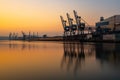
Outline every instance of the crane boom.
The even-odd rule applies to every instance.
[[[81,17],[77,15],[77,13],[74,9],[73,13],[74,11],[74,14],[77,26],[79,26],[81,22]]]
[[[66,15],[67,15],[69,26],[72,26],[73,25],[73,21],[72,23],[73,19],[69,17],[71,16],[67,13]]]
[[[66,26],[66,21],[64,20],[62,16],[60,16],[63,28],[67,27]]]

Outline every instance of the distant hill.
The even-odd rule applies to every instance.
[[[8,40],[9,38],[5,36],[0,36],[0,40]]]

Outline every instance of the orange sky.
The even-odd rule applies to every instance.
[[[117,14],[120,12],[119,8],[120,8],[117,4],[117,0],[113,1],[115,2],[113,4],[112,0],[102,0],[105,2],[109,1],[111,5],[106,5],[106,3],[102,3],[102,1],[98,0],[88,0],[84,1],[76,0],[67,0],[63,1],[59,0],[22,0],[0,0],[0,36],[3,35],[7,35],[11,32],[16,32],[20,33],[22,31],[26,32],[27,34],[29,31],[34,32],[39,32],[40,35],[46,34],[51,35],[62,35],[63,30],[62,27],[61,22],[59,16],[62,15],[66,20],[66,15],[64,15],[68,12],[70,13],[73,18],[73,10],[77,10],[80,16],[81,15],[90,25],[94,25],[95,22],[99,20],[99,17],[104,15],[106,17],[113,16],[111,15]],[[99,4],[103,4],[104,8],[105,8],[104,10],[103,7]],[[95,1],[97,3],[95,4]],[[98,3],[100,3],[97,5],[96,5]],[[109,8],[110,6],[110,10]]]

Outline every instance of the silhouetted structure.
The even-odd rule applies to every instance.
[[[77,13],[74,9],[73,13],[74,11],[75,22],[74,19],[73,20],[67,12],[67,17],[68,21],[64,20],[62,16],[60,16],[62,23],[64,31],[64,40],[71,41],[80,41],[85,42],[83,41],[96,42],[120,42],[120,15],[116,15],[106,19],[103,18],[105,17],[101,17],[100,20],[101,21],[96,23],[96,27],[94,27],[94,28],[89,25],[80,15],[79,17]],[[65,25],[67,24],[67,21],[69,25]],[[73,23],[76,22],[75,24]]]
[[[18,33],[9,33],[9,40],[25,40],[25,41],[38,40],[39,39],[39,35],[37,31],[36,35],[34,31],[32,35],[30,31],[27,35],[25,32],[21,31],[22,34],[23,35],[18,37]]]
[[[17,40],[18,38],[18,33],[9,33],[9,40]]]
[[[64,17],[60,16],[62,23],[64,31],[64,40],[73,41],[80,41],[78,40],[82,41],[87,39],[87,34],[92,35],[90,34],[94,31],[92,30],[93,28],[89,26],[89,25],[86,21],[81,18],[81,16],[78,16],[77,12],[75,10],[73,11],[74,13],[75,21],[76,23],[75,24],[73,23],[74,21],[67,12],[68,23],[69,25],[68,26],[66,25],[67,21],[62,18]],[[89,33],[84,33],[87,31]]]

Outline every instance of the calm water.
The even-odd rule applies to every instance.
[[[102,44],[98,43],[97,44],[93,43],[64,43],[64,44],[61,42],[31,42],[7,41],[0,41],[0,80],[120,80],[120,44],[110,44],[106,43]]]

